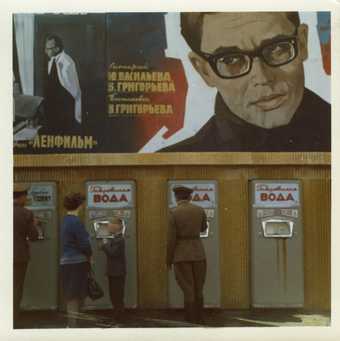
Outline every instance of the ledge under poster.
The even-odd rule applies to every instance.
[[[330,12],[228,12],[186,13],[85,13],[13,14],[13,110],[14,154],[79,153],[133,153],[180,152],[329,152],[331,147],[330,87],[331,42]]]

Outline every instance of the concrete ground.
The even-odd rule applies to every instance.
[[[149,328],[178,327],[266,327],[293,326],[330,326],[330,312],[309,313],[296,310],[286,309],[246,310],[238,311],[228,310],[206,309],[204,317],[205,322],[204,325],[196,325],[187,323],[183,321],[184,317],[183,310],[149,310],[134,309],[127,310],[124,322],[117,323],[110,318],[111,311],[88,311],[83,313],[78,316],[78,324],[79,328],[141,328],[145,327]],[[49,328],[66,328],[66,317],[64,313],[58,312],[43,312],[23,312],[18,328],[22,329]]]

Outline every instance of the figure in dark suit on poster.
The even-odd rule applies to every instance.
[[[191,49],[189,57],[192,64],[208,86],[218,90],[215,103],[215,114],[194,136],[160,151],[173,152],[191,151],[196,152],[212,151],[259,152],[296,152],[300,151],[327,152],[331,151],[331,126],[330,105],[314,93],[305,87],[304,61],[308,59],[308,26],[300,23],[298,12],[248,12],[208,13],[181,13],[181,32]]]
[[[65,53],[62,40],[56,35],[50,35],[46,38],[45,47],[45,52],[49,59],[46,85],[45,92],[45,121],[44,133],[57,134],[66,134],[79,133],[80,125],[82,121],[81,108],[81,91],[75,63],[71,57]]]
[[[207,218],[204,209],[194,204],[190,203],[192,190],[184,186],[180,186],[173,189],[176,198],[177,206],[170,211],[169,216],[168,236],[167,245],[167,263],[169,270],[174,265],[175,278],[184,295],[184,301],[185,317],[186,321],[193,323],[203,323],[203,308],[204,304],[203,291],[207,268],[206,261],[206,257],[202,241],[200,239],[200,233],[207,229]]]

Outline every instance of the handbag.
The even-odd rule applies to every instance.
[[[104,296],[104,294],[103,290],[95,279],[93,270],[91,268],[88,274],[88,295],[92,300],[96,300],[99,299]]]

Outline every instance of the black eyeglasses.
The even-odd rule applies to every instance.
[[[241,77],[247,74],[251,71],[254,57],[258,57],[268,65],[272,67],[278,67],[289,63],[295,59],[298,56],[297,29],[294,35],[295,36],[280,38],[267,44],[265,44],[252,51],[236,52],[223,52],[215,54],[200,52],[198,53],[205,59],[206,59],[216,74],[220,77],[226,79],[231,79]]]

